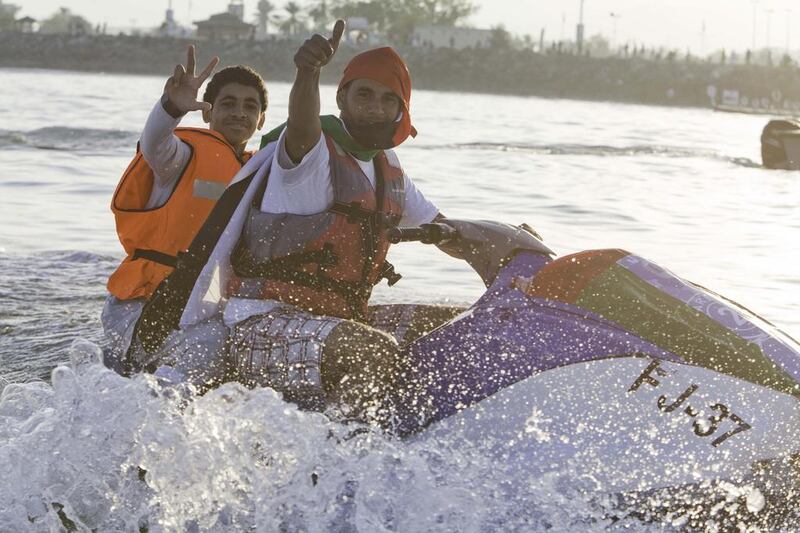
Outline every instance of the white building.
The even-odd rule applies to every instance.
[[[344,37],[345,42],[358,45],[377,45],[382,43],[380,34],[367,18],[363,17],[349,17],[346,21],[346,29]]]
[[[492,30],[484,29],[428,25],[416,27],[412,35],[412,45],[418,47],[463,49],[468,48],[486,48],[491,45]]]
[[[255,38],[256,32],[256,25],[243,22],[244,14],[244,8],[242,0],[231,0],[226,12],[213,15],[208,19],[203,21],[197,21],[194,23],[197,27],[197,36],[200,39],[219,40],[238,40]]]
[[[155,30],[155,34],[164,37],[186,37],[190,36],[194,33],[193,30],[182,26],[177,23],[174,16],[174,11],[172,5],[172,0],[169,0],[168,7],[165,13],[165,21]]]
[[[243,21],[244,19],[244,9],[243,0],[232,0],[228,6],[228,13],[238,18],[238,20]]]

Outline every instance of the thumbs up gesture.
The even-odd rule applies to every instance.
[[[294,62],[298,69],[305,70],[318,70],[328,64],[337,51],[340,41],[345,29],[345,22],[342,20],[337,20],[334,26],[331,38],[327,38],[319,34],[315,34],[310,38],[306,40],[298,50],[294,57]]]

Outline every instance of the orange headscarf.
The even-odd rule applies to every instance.
[[[411,122],[410,112],[411,80],[408,69],[404,61],[392,47],[381,47],[364,52],[355,56],[346,67],[338,88],[340,90],[353,80],[360,79],[368,79],[379,83],[389,88],[401,99],[403,106],[403,115],[392,139],[396,146],[402,143],[409,135],[415,137],[417,133]]]

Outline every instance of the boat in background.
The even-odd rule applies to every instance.
[[[800,119],[774,119],[767,123],[762,132],[761,139],[761,147],[762,163],[764,167],[771,169],[794,170],[800,170]]]
[[[754,115],[766,115],[784,117],[795,117],[799,114],[796,110],[784,109],[772,107],[754,107],[735,105],[727,105],[721,104],[714,106],[714,110],[719,112],[747,114]]]

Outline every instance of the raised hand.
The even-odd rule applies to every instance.
[[[327,38],[319,34],[314,34],[311,38],[307,39],[299,49],[294,57],[294,62],[298,69],[305,70],[317,70],[328,64],[337,51],[340,41],[345,29],[345,22],[341,19],[336,21],[333,30],[332,36]]]
[[[215,56],[199,75],[195,75],[195,50],[194,45],[189,45],[187,53],[187,66],[176,65],[172,76],[168,79],[164,90],[171,104],[182,114],[196,110],[210,111],[212,107],[210,103],[197,100],[198,91],[204,82],[211,74],[219,62],[219,58]]]

